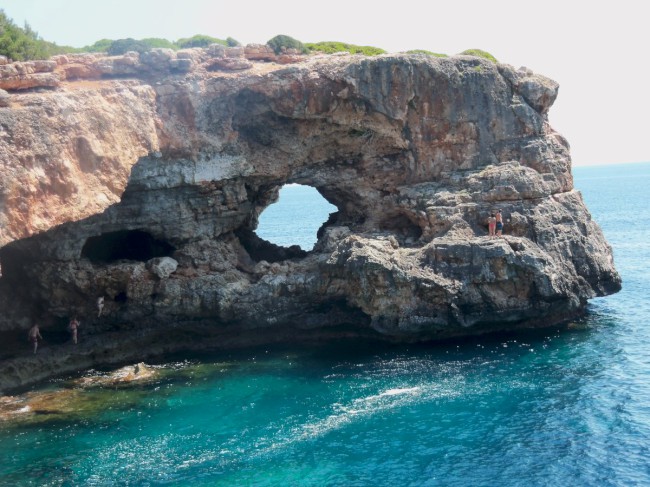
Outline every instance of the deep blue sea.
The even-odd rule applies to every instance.
[[[650,204],[650,164],[574,168],[575,183],[614,249],[616,264],[624,279],[621,293],[592,301],[587,316],[567,328],[487,337],[435,345],[399,346],[345,342],[312,347],[276,348],[171,360],[158,364],[160,376],[151,383],[130,386],[81,388],[65,380],[50,381],[39,389],[70,396],[64,401],[66,412],[42,414],[21,421],[0,423],[0,485],[94,486],[540,486],[650,486]],[[310,249],[315,237],[298,237],[303,221],[297,215],[280,212],[274,216],[262,215],[260,233],[267,236],[290,228],[294,242]],[[313,214],[314,200],[304,201],[307,189],[294,186],[284,189],[279,203],[286,201]],[[313,233],[331,210],[322,205],[322,216],[314,226]]]

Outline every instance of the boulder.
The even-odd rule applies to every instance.
[[[10,102],[11,96],[8,92],[3,89],[0,89],[0,107],[8,107]],[[0,273],[0,278],[1,276],[1,271]]]
[[[247,59],[253,61],[275,61],[277,57],[275,53],[271,47],[267,45],[257,44],[249,44],[244,47],[244,54]]]
[[[166,279],[177,270],[178,265],[177,261],[170,257],[162,257],[153,259],[147,262],[147,266],[151,272],[152,272],[160,279]]]
[[[205,64],[207,71],[215,71],[219,70],[224,71],[241,71],[249,69],[252,67],[252,63],[244,58],[227,58],[215,58],[206,62]]]
[[[0,89],[13,91],[14,90],[22,90],[36,88],[54,88],[59,86],[61,81],[60,76],[55,73],[36,73],[34,74],[21,74],[14,76],[3,76],[0,80]]]

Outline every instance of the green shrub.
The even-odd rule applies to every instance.
[[[335,41],[326,41],[322,42],[305,44],[305,47],[311,52],[318,51],[327,54],[332,54],[338,52],[348,52],[354,54],[362,54],[372,56],[387,53],[383,49],[371,46],[361,46]]]
[[[241,43],[235,39],[231,37],[227,37],[226,40],[226,44],[230,47],[236,47],[241,46]]]
[[[147,38],[139,40],[129,38],[116,40],[106,39],[102,39],[89,46],[84,47],[83,52],[105,52],[111,55],[118,55],[130,51],[144,52],[156,48],[170,48],[175,50],[179,48],[173,43],[166,39],[160,38]]]
[[[151,46],[141,40],[137,40],[130,38],[125,39],[120,39],[113,41],[107,50],[107,54],[112,56],[116,55],[120,55],[130,51],[135,51],[141,53],[151,50]]]
[[[176,41],[176,45],[180,48],[184,49],[187,48],[200,47],[204,47],[208,46],[212,44],[218,44],[226,46],[229,46],[227,40],[224,40],[205,35],[195,35],[189,38],[183,38]]]
[[[151,48],[165,48],[177,50],[180,48],[176,44],[166,39],[162,38],[146,38],[140,40]]]
[[[268,41],[267,44],[269,46],[273,49],[276,54],[280,54],[284,48],[289,49],[295,49],[302,53],[306,53],[308,52],[307,48],[303,44],[303,43],[289,36],[283,35],[277,35]]]
[[[496,58],[494,56],[487,52],[479,49],[468,49],[458,54],[463,55],[474,56],[483,58],[488,60],[494,63],[498,62]]]
[[[82,48],[84,52],[107,52],[114,40],[110,39],[102,39],[97,41],[93,44],[89,46]]]
[[[416,50],[410,50],[405,52],[408,54],[424,54],[436,57],[448,57],[448,55],[447,54],[439,53],[432,52],[432,51],[418,49]]]
[[[147,38],[139,40],[129,39],[114,40],[108,39],[104,39],[97,41],[91,46],[86,46],[82,51],[89,52],[107,52],[112,55],[121,54],[130,50],[141,52],[147,51],[153,48],[167,48],[176,50],[184,48],[199,47],[205,47],[212,44],[220,44],[226,46],[236,46],[241,44],[230,36],[227,40],[223,40],[205,35],[196,35],[190,38],[182,38],[175,42],[162,38]]]

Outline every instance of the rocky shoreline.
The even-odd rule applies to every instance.
[[[558,92],[558,83],[526,70],[467,56],[440,59],[424,55],[326,56],[272,55],[258,46],[230,50],[216,47],[175,52],[163,50],[108,58],[81,56],[53,59],[46,65],[1,70],[0,161],[0,265],[0,333],[24,333],[35,322],[62,335],[71,316],[79,315],[87,342],[75,350],[3,360],[0,389],[21,386],[59,373],[171,351],[200,349],[204,345],[223,347],[344,334],[413,342],[556,324],[580,314],[589,298],[618,292],[621,284],[608,246],[573,185],[568,142],[548,125],[547,114]],[[313,186],[338,209],[322,227],[313,251],[276,247],[254,234],[260,212],[277,199],[280,187],[291,182]],[[504,238],[487,236],[487,216],[501,209],[506,222]],[[45,67],[60,80],[54,84],[34,85]],[[96,297],[105,296],[104,314],[97,318]],[[0,346],[0,355],[11,356],[8,345]]]

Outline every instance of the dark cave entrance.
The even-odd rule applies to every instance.
[[[156,257],[171,256],[176,249],[167,242],[154,238],[150,233],[140,230],[106,232],[98,236],[89,237],[83,246],[81,256],[88,259],[94,263],[109,263],[120,260],[132,260],[144,262]]]
[[[34,255],[29,245],[25,245],[20,241],[15,241],[0,249],[0,279],[14,286],[22,284],[24,280],[24,269],[29,263],[34,261]]]
[[[386,214],[379,225],[381,229],[388,231],[395,235],[400,240],[409,243],[413,243],[420,239],[422,235],[422,231],[421,227],[410,219],[409,216],[402,214]]]
[[[260,214],[258,226],[255,232],[258,237],[281,247],[289,248],[296,245],[305,251],[311,251],[317,241],[317,233],[323,224],[328,221],[330,214],[337,211],[337,207],[328,202],[314,187],[298,184],[286,184],[280,189],[278,201],[270,205]]]

